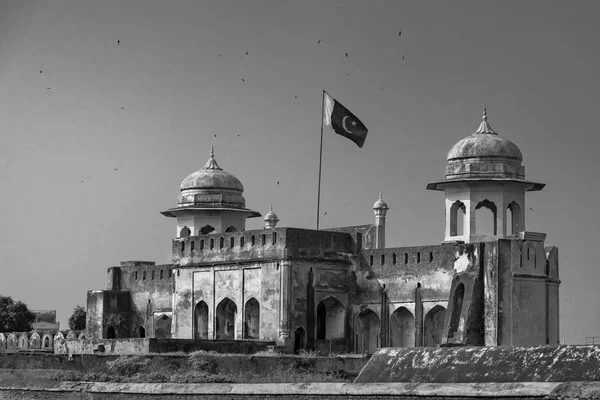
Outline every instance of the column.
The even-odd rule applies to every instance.
[[[291,261],[285,260],[280,263],[280,320],[278,345],[281,346],[291,347],[290,330],[290,307],[291,285]]]

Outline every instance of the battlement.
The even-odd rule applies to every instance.
[[[354,242],[349,234],[342,232],[321,231],[291,228],[274,228],[248,231],[211,234],[174,238],[172,244],[172,260],[174,264],[184,265],[196,263],[209,263],[290,257],[319,258],[338,258],[340,253],[354,253]]]
[[[108,290],[117,290],[122,291],[135,290],[139,290],[144,287],[155,287],[156,289],[163,288],[168,290],[172,290],[173,282],[173,270],[174,266],[171,264],[155,265],[155,262],[139,262],[121,262],[119,266],[108,268]]]

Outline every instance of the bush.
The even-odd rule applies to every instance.
[[[151,361],[149,359],[142,356],[122,356],[112,361],[106,361],[106,368],[108,372],[114,375],[118,375],[128,377],[130,377],[139,373],[146,372]]]
[[[215,358],[208,353],[202,351],[198,351],[190,354],[188,358],[188,364],[193,371],[198,372],[203,372],[211,374],[218,374],[219,371],[218,364]]]

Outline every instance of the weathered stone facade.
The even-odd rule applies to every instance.
[[[524,231],[525,191],[542,189],[543,184],[525,181],[520,152],[514,144],[497,136],[485,119],[476,133],[458,143],[450,152],[446,180],[430,184],[427,188],[446,192],[446,240],[439,245],[385,248],[385,219],[388,207],[381,197],[374,205],[375,224],[320,230],[277,227],[278,217],[271,210],[265,218],[266,229],[245,231],[245,218],[261,215],[245,207],[241,182],[218,167],[212,151],[207,165],[183,180],[178,206],[162,213],[177,220],[177,237],[172,240],[172,264],[156,266],[153,262],[131,261],[108,269],[108,290],[88,291],[87,322],[89,339],[141,337],[210,340],[255,340],[275,342],[289,350],[318,349],[322,352],[374,352],[376,348],[453,345],[476,345],[481,346],[558,344],[558,248],[544,246],[545,234]],[[493,232],[483,232],[477,212],[481,207],[490,209]],[[463,222],[456,220],[462,211]]]

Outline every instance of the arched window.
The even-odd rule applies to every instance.
[[[455,290],[454,295],[452,306],[452,312],[448,334],[448,339],[453,338],[455,334],[458,329],[464,296],[465,288],[463,283],[460,283]]]
[[[171,330],[172,320],[168,315],[163,315],[157,319],[155,323],[155,338],[160,339],[166,339],[171,338]]]
[[[185,250],[185,243],[186,242],[182,241],[180,243],[180,251],[183,253]]]
[[[274,232],[272,234],[272,245],[276,245],[277,239],[277,234],[278,233]]]
[[[429,311],[425,317],[424,322],[424,347],[438,347],[441,342],[441,337],[443,332],[446,309],[441,306],[437,305]]]
[[[450,236],[460,236],[464,235],[464,227],[466,212],[466,207],[461,201],[457,201],[452,204],[450,211]]]
[[[139,326],[138,330],[138,334],[139,338],[145,338],[145,328],[143,326]]]
[[[199,301],[196,305],[194,309],[194,339],[208,339],[208,305],[203,301]]]
[[[109,326],[107,330],[107,339],[115,339],[116,337],[116,332],[114,327],[113,326]]]
[[[429,254],[429,262],[431,263],[433,260],[433,254],[431,251]]]
[[[186,237],[190,236],[191,232],[189,228],[186,226],[184,226],[180,231],[180,237]]]
[[[514,201],[509,204],[507,208],[506,221],[506,227],[508,235],[515,235],[518,231],[524,227],[519,227],[519,220],[520,222],[522,217],[521,213],[522,211],[520,205]]]
[[[240,237],[240,246],[242,249],[245,245],[245,237],[241,236],[243,237]]]
[[[381,322],[379,317],[376,313],[369,309],[366,309],[360,313],[356,321],[357,321],[356,331],[358,335],[359,340],[357,344],[357,350],[361,353],[373,354],[380,345]]]
[[[208,234],[214,231],[215,229],[215,228],[209,225],[204,225],[206,226],[201,227],[199,231],[199,234],[203,235]]]
[[[476,209],[476,235],[497,235],[497,226],[496,219],[497,209],[494,203],[486,199],[477,204]]]
[[[235,244],[235,239],[236,238],[232,237],[230,239],[230,248],[234,248]]]
[[[341,302],[333,297],[328,297],[328,298],[320,302],[317,308],[317,340],[344,338],[345,309]]]
[[[239,230],[234,226],[232,225],[228,227],[225,231],[226,233],[231,232],[236,232]]]
[[[244,339],[259,339],[260,315],[260,309],[259,302],[254,298],[250,298],[246,303],[244,309],[245,313],[244,330]]]
[[[220,237],[219,242],[219,247],[221,250],[224,246],[224,238],[222,237]]]
[[[397,259],[396,255],[397,254],[393,253],[393,265],[396,265]]]
[[[408,263],[408,253],[404,253],[404,264],[407,265]]]
[[[394,311],[390,319],[390,331],[391,347],[415,347],[415,320],[413,315],[406,307],[400,307]]]
[[[216,311],[216,339],[222,339],[231,340],[235,339],[235,323],[237,312],[237,306],[232,300],[225,298],[218,304]]]

